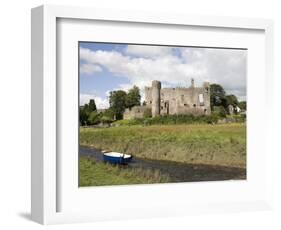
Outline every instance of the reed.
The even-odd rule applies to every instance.
[[[217,125],[205,124],[163,125],[157,125],[145,126],[135,125],[106,128],[80,128],[80,144],[86,146],[93,147],[99,149],[106,149],[110,151],[124,152],[139,157],[150,159],[165,160],[196,164],[203,164],[227,166],[246,168],[246,125],[243,123],[232,123],[230,124],[215,124]]]
[[[83,187],[84,186],[95,186],[116,185],[139,184],[163,183],[170,182],[169,176],[162,173],[158,170],[138,168],[130,168],[125,166],[121,166],[102,163],[97,163],[94,159],[86,157],[80,157],[79,162],[80,166],[79,175],[79,186]]]

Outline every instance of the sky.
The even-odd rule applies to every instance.
[[[247,50],[192,47],[161,46],[139,45],[116,44],[110,43],[80,42],[80,52],[79,56],[80,60],[80,105],[87,103],[94,98],[98,109],[108,108],[108,96],[110,91],[117,90],[124,90],[126,91],[135,85],[139,87],[143,101],[144,97],[143,91],[145,86],[151,86],[152,80],[158,80],[162,82],[162,88],[167,87],[189,87],[192,77],[195,82],[195,86],[202,86],[203,82],[206,81],[222,85],[227,94],[235,94],[239,100],[246,100],[246,85],[247,63]]]

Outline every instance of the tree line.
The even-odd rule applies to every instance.
[[[239,102],[236,96],[232,94],[228,95],[226,93],[224,89],[221,85],[217,84],[211,84],[210,87],[210,97],[211,109],[213,113],[219,113],[219,115],[224,116],[229,112],[228,109],[229,105],[236,107],[238,106],[240,109],[246,111],[246,101],[241,101]]]
[[[141,99],[140,90],[137,86],[133,86],[133,88],[129,89],[128,92],[121,90],[111,91],[109,94],[109,108],[98,112],[94,99],[91,99],[88,104],[80,107],[80,125],[93,125],[101,123],[109,123],[115,120],[119,120],[123,119],[123,114],[126,108],[132,108],[133,106],[137,106],[141,105]]]
[[[129,89],[128,92],[121,90],[111,91],[109,94],[109,108],[98,112],[94,99],[91,99],[88,104],[86,104],[80,107],[80,125],[93,125],[101,123],[110,123],[115,120],[119,120],[123,119],[123,114],[126,108],[132,109],[132,107],[141,105],[141,99],[140,90],[137,86],[133,86],[133,88]],[[246,101],[239,102],[236,96],[232,94],[227,95],[224,89],[221,85],[217,84],[210,84],[210,97],[211,109],[213,113],[216,113],[221,116],[225,116],[228,112],[228,106],[231,105],[235,107],[238,106],[241,110],[246,110]]]

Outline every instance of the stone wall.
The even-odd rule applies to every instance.
[[[143,118],[146,110],[150,109],[151,111],[151,107],[147,106],[135,106],[130,109],[126,109],[123,115],[123,119],[130,119],[139,118]]]
[[[207,115],[211,113],[210,106],[210,88],[208,83],[204,83],[203,87],[194,87],[194,86],[187,88],[164,88],[160,90],[160,114],[184,114],[191,113],[195,115],[203,114],[207,114]],[[146,87],[145,92],[145,100],[148,105],[153,103],[153,98],[151,93],[152,89],[151,87]]]
[[[152,116],[154,117],[160,115],[171,114],[169,115],[178,114],[209,115],[211,114],[210,101],[210,86],[208,82],[205,82],[202,87],[194,87],[194,81],[192,80],[191,86],[187,88],[179,88],[181,87],[173,88],[161,88],[161,83],[158,81],[152,81],[152,87],[145,87],[145,98],[146,106],[137,106],[132,108],[131,111],[126,111],[126,116],[124,116],[124,119],[139,118],[144,116],[140,114],[144,111],[147,106],[152,109]]]

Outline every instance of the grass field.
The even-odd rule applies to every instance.
[[[181,162],[195,164],[202,164],[228,166],[246,168],[246,125],[243,123],[232,123],[219,125],[201,124],[175,125],[164,125],[140,126],[136,125],[132,126],[125,126],[106,128],[80,128],[80,144],[86,146],[93,147],[98,149],[123,152],[139,157],[143,158]]]
[[[139,168],[126,168],[126,166],[116,166],[108,164],[101,163],[97,163],[94,159],[86,157],[80,157],[80,171],[79,178],[80,176],[79,186],[91,186],[114,185],[138,184],[161,183],[169,182],[169,176],[162,173],[158,170],[145,169]]]

